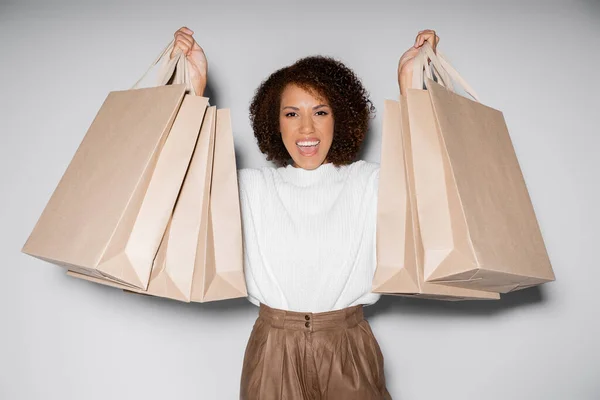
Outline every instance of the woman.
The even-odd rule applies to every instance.
[[[272,74],[258,87],[250,107],[250,116],[259,147],[279,168],[243,169],[238,172],[244,236],[245,270],[249,300],[260,307],[259,316],[252,331],[245,353],[241,382],[241,399],[342,399],[347,400],[391,399],[385,384],[383,357],[367,321],[363,319],[362,307],[376,302],[381,296],[370,292],[376,263],[375,252],[377,189],[379,168],[377,164],[354,160],[365,136],[374,108],[360,81],[352,71],[339,61],[318,56],[305,58]],[[175,50],[183,51],[192,67],[192,80],[196,93],[203,94],[207,80],[207,61],[203,51],[186,27],[175,32]],[[412,60],[426,40],[436,49],[439,39],[433,30],[419,32],[413,47],[404,53],[399,62],[398,76],[402,95],[412,80]]]

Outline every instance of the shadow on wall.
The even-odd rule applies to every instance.
[[[514,309],[514,308],[543,303],[544,299],[543,291],[539,286],[530,288],[506,294],[502,294],[500,300],[445,301],[387,295],[382,296],[380,300],[375,304],[364,308],[367,319],[377,315],[390,313],[417,314],[433,316],[443,315],[479,316],[496,314]]]
[[[383,295],[377,303],[364,308],[365,317],[369,319],[379,315],[399,313],[407,315],[440,316],[469,316],[476,317],[496,314],[518,308],[544,303],[544,293],[541,287],[530,288],[502,295],[500,300],[445,301],[389,295]],[[186,313],[194,314],[200,311],[204,314],[243,313],[258,314],[258,307],[252,304],[245,298],[239,298],[213,302],[199,303],[185,303],[169,299],[124,292],[114,288],[93,283],[65,277],[69,282],[88,286],[88,290],[95,292],[94,296],[123,296],[137,307],[151,307],[169,312]],[[56,274],[65,274],[62,270],[57,268]]]
[[[431,300],[390,295],[383,295],[375,305],[364,307],[365,317],[370,318],[380,315],[401,313],[409,315],[438,316],[470,316],[475,317],[496,314],[514,309],[518,307],[525,307],[543,303],[544,299],[543,290],[539,287],[530,288],[502,295],[500,300],[449,301]],[[152,298],[154,306],[169,308],[175,307],[180,311],[185,307],[191,312],[213,313],[220,314],[224,312],[247,313],[258,313],[258,308],[252,304],[245,298],[240,298],[214,302],[201,303],[192,303],[192,307],[187,308],[187,304],[160,298]],[[110,288],[106,290],[115,290]]]
[[[381,135],[381,127],[378,132],[373,126],[371,121],[370,121],[367,133],[363,142],[360,150],[357,156],[357,160],[364,160],[367,153],[368,155],[372,147],[374,142],[373,138]]]
[[[219,90],[214,87],[214,83],[213,80],[208,80],[204,93],[204,97],[205,97],[209,98],[209,102],[211,106],[218,106],[219,104],[219,99],[217,93],[219,93]]]

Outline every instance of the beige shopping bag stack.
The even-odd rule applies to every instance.
[[[117,282],[74,271],[67,272],[71,276],[139,293],[185,301],[202,302],[242,297],[247,295],[243,270],[241,220],[233,139],[229,110],[209,107],[204,124],[171,219],[154,260],[148,289],[132,288]]]
[[[184,301],[208,301],[246,296],[243,269],[240,213],[235,159],[229,111],[208,107],[208,99],[194,96],[185,57],[180,54],[170,61],[172,42],[153,64],[160,64],[157,87],[111,93],[103,105],[24,247],[23,252],[67,268],[72,276],[132,291]],[[163,86],[170,81],[175,84]]]
[[[424,278],[424,250],[420,232],[419,221],[416,206],[416,199],[411,147],[412,136],[408,121],[406,98],[401,98],[400,102],[387,100],[384,107],[384,117],[382,137],[382,147],[378,202],[377,227],[377,267],[373,282],[373,292],[393,294],[443,300],[497,299],[501,297],[496,293],[460,288],[439,284],[426,282]]]
[[[452,84],[453,79],[475,98],[474,92],[443,57],[438,57],[427,43],[415,60],[413,86],[399,102],[387,101],[385,109],[380,178],[378,221],[378,265],[372,289],[379,292],[449,299],[499,298],[497,293],[504,293],[552,281],[554,276],[533,209],[502,113],[455,93]],[[429,60],[441,84],[433,82]],[[425,81],[428,90],[421,90]]]

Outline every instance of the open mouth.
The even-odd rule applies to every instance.
[[[315,155],[318,151],[320,140],[303,140],[301,141],[295,142],[297,146],[301,155],[309,157]]]

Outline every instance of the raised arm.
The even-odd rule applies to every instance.
[[[435,53],[440,39],[434,30],[426,30],[418,32],[414,45],[405,52],[400,58],[398,66],[398,82],[401,95],[406,96],[406,90],[411,87],[413,74],[413,62],[414,58],[418,53],[420,48],[425,42],[429,42],[433,48]]]
[[[175,41],[173,50],[170,56],[172,59],[178,50],[182,51],[185,55],[190,64],[190,75],[196,95],[202,96],[206,87],[207,81],[208,62],[205,53],[195,40],[193,36],[194,32],[187,27],[183,27],[174,33]]]

